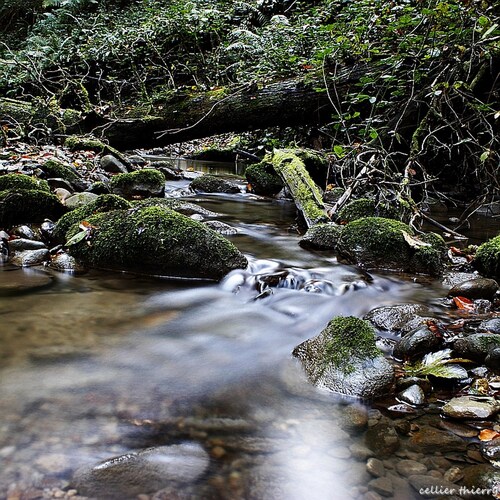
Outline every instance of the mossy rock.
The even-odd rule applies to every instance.
[[[484,243],[478,248],[473,262],[478,271],[486,276],[498,279],[500,279],[500,234]]]
[[[119,196],[111,194],[105,194],[99,196],[96,200],[91,202],[86,205],[67,213],[60,218],[55,227],[54,234],[57,239],[62,240],[64,239],[67,232],[73,225],[81,222],[98,213],[109,212],[115,210],[124,210],[132,207],[130,202]]]
[[[446,246],[443,239],[438,235],[431,233],[416,238],[412,229],[407,225],[399,221],[378,217],[368,217],[355,220],[344,227],[337,246],[339,254],[349,262],[368,269],[383,269],[397,271],[437,275],[442,272],[446,251]],[[413,244],[408,241],[408,237],[414,238]]]
[[[383,357],[381,352],[375,345],[376,338],[374,329],[368,322],[358,318],[351,317],[334,317],[319,335],[302,343],[294,349],[293,354],[300,359],[308,377],[314,384],[327,389],[344,394],[371,399],[387,394],[391,389],[394,378],[394,371],[392,365]]]
[[[336,220],[340,222],[347,223],[365,217],[382,217],[396,220],[405,221],[409,220],[409,216],[412,212],[409,208],[409,204],[400,203],[396,201],[391,205],[385,204],[377,204],[374,200],[366,198],[359,198],[348,203],[337,212],[336,216]]]
[[[144,207],[159,206],[173,210],[181,214],[188,216],[196,214],[206,217],[215,217],[219,215],[218,213],[211,211],[193,203],[187,201],[174,198],[149,198],[147,199],[139,200],[132,202],[133,206],[142,208]]]
[[[250,166],[245,170],[245,176],[252,189],[255,194],[265,196],[273,196],[280,192],[283,188],[283,183],[280,177],[276,173],[272,164],[266,161],[261,162]]]
[[[240,192],[240,189],[238,185],[223,178],[208,174],[206,174],[196,178],[191,182],[190,187],[193,190],[197,192],[214,193],[220,193],[235,194]]]
[[[48,178],[61,178],[70,182],[75,181],[80,179],[80,177],[75,170],[56,159],[50,159],[41,166],[41,169],[45,174]]]
[[[160,197],[164,195],[165,183],[165,176],[160,172],[153,169],[144,169],[125,174],[119,174],[113,177],[110,181],[109,186],[112,193],[128,198],[139,196],[147,197],[148,196],[156,196]]]
[[[56,220],[64,214],[65,209],[56,196],[45,191],[33,189],[19,189],[17,190],[6,190],[0,192],[0,226],[5,228],[16,224],[32,222],[42,222],[45,218]]]
[[[88,239],[70,246],[70,251],[73,256],[87,264],[96,267],[149,273],[153,274],[219,280],[233,269],[246,268],[247,260],[232,243],[204,225],[169,209],[158,206],[135,208],[125,211],[121,210],[95,215],[86,220],[95,228]],[[68,239],[81,231],[76,223],[67,234]]]
[[[109,194],[110,194],[110,189],[106,182],[98,181],[94,183],[93,183],[89,189],[89,192],[91,192],[98,195]]]
[[[51,192],[48,183],[44,180],[22,174],[8,174],[0,176],[0,191],[11,190],[17,190],[21,189],[26,190],[39,190],[47,192]]]
[[[301,247],[320,250],[335,250],[339,239],[341,235],[343,227],[333,223],[321,223],[315,225],[308,229],[308,230],[302,238],[299,243]]]
[[[92,136],[85,136],[73,135],[65,138],[64,146],[72,151],[85,150],[89,151],[93,151],[97,153],[104,153],[108,146],[106,144]]]

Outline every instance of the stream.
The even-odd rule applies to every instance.
[[[398,451],[387,455],[381,446],[380,457],[366,448],[362,430],[384,418],[378,408],[312,388],[291,352],[297,344],[318,334],[334,315],[362,316],[376,306],[406,303],[426,303],[437,317],[448,314],[440,299],[446,293],[438,281],[370,273],[340,263],[328,253],[306,251],[297,244],[301,236],[295,227],[295,208],[290,202],[265,200],[244,193],[232,196],[216,195],[193,196],[190,200],[222,215],[218,219],[238,228],[238,234],[228,237],[249,258],[249,269],[231,272],[220,284],[172,280],[94,270],[82,276],[71,276],[43,270],[0,268],[0,280],[18,280],[41,274],[50,277],[42,288],[0,296],[1,335],[0,352],[0,499],[80,498],[71,480],[76,470],[100,461],[150,447],[189,443],[199,445],[211,456],[199,473],[176,478],[158,493],[113,485],[101,498],[168,498],[343,499],[422,498],[407,482],[407,473],[399,462],[420,462],[430,476],[440,477],[460,459],[457,453],[445,457],[438,449],[409,449],[403,437]],[[431,402],[430,410],[392,415],[398,425],[437,426]],[[379,458],[390,481],[373,483],[377,476],[366,471],[369,457]]]

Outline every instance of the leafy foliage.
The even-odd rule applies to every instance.
[[[412,365],[405,365],[405,371],[409,376],[422,377],[430,375],[438,378],[459,379],[468,378],[467,370],[456,363],[468,361],[461,359],[451,359],[451,349],[446,349],[441,351],[427,354],[422,361]]]

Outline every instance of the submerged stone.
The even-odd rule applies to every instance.
[[[319,223],[309,228],[299,243],[301,247],[322,250],[335,250],[342,231],[342,226],[332,223]]]
[[[208,454],[199,444],[186,443],[176,445],[156,447],[112,458],[91,467],[85,467],[75,472],[73,482],[80,495],[96,498],[109,499],[135,498],[137,495],[155,492],[173,484],[192,483],[198,479],[207,471],[210,461]]]
[[[293,354],[300,359],[308,377],[316,385],[333,391],[352,396],[372,399],[388,393],[393,384],[394,372],[392,365],[383,357],[375,344],[375,333],[370,324],[356,317],[335,317],[319,335],[302,343],[294,349]]]
[[[54,281],[52,277],[42,272],[25,269],[10,269],[8,270],[0,270],[0,296],[9,296],[27,293],[45,288],[52,285]]]
[[[218,280],[233,269],[246,268],[247,260],[231,242],[199,222],[160,206],[136,208],[127,211],[119,210],[94,215],[86,220],[93,228],[90,232],[89,237],[71,246],[70,253],[78,259],[89,265],[97,267],[183,277],[214,279]],[[76,223],[66,235],[68,239],[77,234],[80,229]]]

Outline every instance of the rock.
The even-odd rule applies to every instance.
[[[50,189],[48,184],[45,180],[41,180],[37,178],[22,174],[9,174],[5,175],[0,175],[0,191],[19,190],[35,190],[39,191],[50,192]]]
[[[203,217],[215,217],[221,215],[193,203],[182,200],[170,198],[165,199],[155,198],[151,198],[133,202],[134,206],[142,207],[157,206],[168,208],[186,216],[199,215]]]
[[[12,252],[18,252],[26,250],[36,250],[46,248],[44,243],[40,241],[21,238],[17,239],[13,239],[8,242],[9,250]]]
[[[135,208],[127,211],[119,210],[93,215],[86,220],[94,227],[88,240],[78,242],[70,247],[70,253],[87,265],[111,269],[134,271],[165,275],[219,280],[231,270],[247,267],[247,260],[232,243],[203,224],[168,209],[158,206]],[[81,231],[76,222],[66,234],[67,240]]]
[[[208,468],[210,459],[205,450],[199,444],[184,443],[176,445],[156,447],[106,460],[92,467],[86,467],[76,471],[73,482],[80,495],[105,499],[110,498],[130,498],[142,494],[151,493],[171,485],[171,483],[193,483],[204,474]]]
[[[420,386],[415,384],[407,388],[403,391],[398,394],[397,398],[401,401],[409,404],[413,406],[419,406],[425,404],[426,401],[424,392]]]
[[[394,427],[385,422],[381,422],[369,428],[365,435],[365,442],[369,449],[371,449],[377,457],[384,458],[389,457],[400,448],[400,440]]]
[[[101,181],[97,181],[90,186],[88,190],[90,192],[99,195],[106,194],[110,194],[110,189],[108,185],[109,180],[105,182]]]
[[[283,183],[281,179],[274,169],[272,165],[269,161],[264,160],[260,163],[252,165],[246,168],[245,173],[246,178],[251,187],[252,192],[258,195],[267,196],[273,196],[279,193],[283,187]]]
[[[102,169],[109,173],[118,173],[116,174],[124,173],[128,173],[127,167],[119,160],[112,155],[108,154],[101,157],[99,162]]]
[[[212,220],[210,220],[205,222],[206,227],[207,226],[218,233],[222,235],[234,235],[238,233],[238,230],[230,225],[220,221]]]
[[[475,278],[456,285],[451,288],[448,295],[454,297],[459,296],[468,298],[472,300],[479,299],[485,299],[492,300],[499,287],[498,283],[495,280],[486,278]]]
[[[98,198],[98,195],[88,192],[80,192],[82,193],[77,193],[65,199],[64,202],[65,206],[70,210],[74,210],[85,206],[94,201]]]
[[[481,453],[483,457],[487,460],[491,462],[498,467],[500,466],[500,438],[497,438],[490,441],[483,442],[481,445]]]
[[[162,173],[156,170],[150,169],[142,169],[131,173],[123,174],[119,174],[113,177],[110,181],[109,186],[112,193],[122,196],[126,198],[131,198],[139,196],[144,197],[163,197],[165,190],[165,179]]]
[[[470,359],[480,363],[484,362],[489,353],[500,346],[500,335],[488,333],[475,333],[462,338],[458,338],[453,344],[453,350],[456,357]]]
[[[369,458],[366,465],[367,470],[372,476],[377,477],[381,477],[385,476],[386,473],[384,465],[382,461],[376,458]]]
[[[14,191],[0,191],[0,226],[6,227],[25,222],[41,222],[46,218],[57,219],[64,213],[65,209],[55,195],[41,190],[21,190]]]
[[[54,270],[60,272],[72,274],[82,274],[86,272],[85,267],[80,264],[74,257],[65,252],[61,252],[54,255],[49,263],[49,267]]]
[[[304,248],[323,250],[335,250],[342,231],[342,226],[332,223],[319,223],[309,228],[305,234],[299,242],[300,246]]]
[[[215,193],[230,193],[232,194],[241,192],[238,185],[234,183],[216,176],[208,174],[205,175],[198,177],[191,182],[190,187],[194,191],[198,192]]]
[[[422,326],[403,336],[396,344],[394,348],[393,355],[396,359],[403,360],[414,360],[440,347],[443,342],[442,338],[437,335],[426,326]]]
[[[343,223],[348,223],[361,218],[368,217],[381,217],[391,219],[402,220],[406,219],[411,212],[409,205],[405,206],[397,201],[391,205],[382,203],[378,204],[373,200],[366,198],[359,198],[348,203],[337,212],[336,216],[336,220]]]
[[[424,453],[432,453],[438,450],[443,453],[456,451],[461,452],[465,451],[466,447],[466,444],[464,440],[450,433],[430,427],[426,427],[420,429],[412,435],[408,443],[411,450]]]
[[[52,277],[44,273],[31,270],[17,269],[12,269],[8,270],[2,269],[0,272],[0,296],[10,296],[32,292],[51,286],[54,281]]]
[[[415,316],[424,314],[428,311],[427,307],[420,304],[400,304],[398,305],[378,307],[368,312],[364,317],[365,320],[370,321],[376,329],[387,331],[397,332],[404,328]]]
[[[488,490],[492,491],[495,487],[497,493],[500,488],[500,469],[494,468],[493,466],[485,464],[481,464],[479,465],[474,465],[463,469],[463,473],[464,477],[462,481],[463,485],[470,490],[474,490],[473,498],[481,500],[487,499],[490,500],[493,496],[481,494],[481,490]]]
[[[455,483],[463,479],[463,475],[462,470],[458,467],[452,467],[445,471],[443,475],[443,479],[450,482]]]
[[[485,359],[485,365],[491,369],[497,372],[500,371],[500,347],[496,347],[492,349],[491,349]]]
[[[442,280],[442,286],[446,288],[451,288],[464,282],[475,279],[478,277],[477,273],[458,272],[454,271],[450,271],[444,273]]]
[[[49,241],[50,243],[54,237],[54,235],[56,224],[48,219],[41,224],[40,229],[41,234],[45,241]]]
[[[500,318],[496,317],[498,318],[494,318],[482,321],[479,325],[476,332],[480,333],[485,332],[489,332],[495,334],[500,335]]]
[[[39,236],[36,231],[35,231],[30,227],[26,225],[20,225],[22,226],[13,227],[11,231],[11,234],[18,237],[23,239],[34,240],[40,240]]]
[[[64,204],[65,200],[71,196],[72,194],[70,191],[64,188],[59,187],[55,189],[54,188],[54,193],[60,201],[60,202]]]
[[[459,487],[453,483],[430,475],[413,475],[409,477],[409,481],[412,487],[424,498],[448,498],[453,495],[459,495]]]
[[[132,205],[128,201],[121,197],[116,195],[99,195],[91,202],[64,215],[57,223],[54,230],[54,235],[61,240],[65,238],[66,233],[72,225],[79,223],[95,214],[131,208]]]
[[[61,199],[61,197],[58,193],[58,190],[63,190],[62,192],[70,193],[66,197],[70,195],[75,190],[73,185],[70,182],[60,178],[48,178],[47,181],[51,190]]]
[[[437,275],[442,272],[444,259],[446,254],[446,245],[441,237],[433,233],[429,233],[421,236],[416,240],[412,229],[401,222],[389,219],[377,217],[368,217],[353,221],[345,226],[340,237],[337,248],[339,254],[349,262],[368,269],[385,269],[389,270]]]
[[[393,487],[392,480],[388,477],[381,477],[372,480],[368,483],[368,487],[374,491],[385,497],[393,497]]]
[[[476,268],[484,275],[496,279],[500,279],[500,235],[497,236],[482,244],[477,251],[473,263]]]
[[[490,418],[500,411],[500,402],[493,398],[485,397],[464,396],[453,398],[443,406],[442,410],[443,414],[447,417],[459,419],[488,419]]]
[[[335,317],[319,335],[302,343],[294,349],[293,355],[300,359],[308,377],[314,385],[347,395],[366,398],[375,398],[388,393],[392,387],[394,376],[394,370],[392,366],[381,354],[375,344],[375,332],[369,323],[354,317]]]
[[[416,384],[423,390],[424,394],[429,394],[432,390],[432,385],[430,381],[426,378],[412,377],[404,377],[398,379],[396,385],[396,389],[399,391],[403,391],[408,388]]]
[[[48,248],[36,250],[27,250],[20,252],[15,253],[11,258],[11,263],[18,266],[23,267],[27,267],[41,265],[45,262],[50,259],[50,254]]]
[[[452,433],[458,436],[468,438],[472,438],[477,437],[479,431],[471,426],[460,423],[455,420],[446,420],[442,419],[439,423],[439,427]]]
[[[405,460],[400,460],[396,462],[396,469],[399,474],[405,477],[409,477],[413,475],[424,475],[427,471],[427,467],[421,463],[414,460],[404,459]]]
[[[180,170],[176,169],[172,162],[166,161],[151,161],[151,167],[159,171],[164,175],[165,179],[173,181],[182,179],[182,174]]]
[[[63,179],[70,182],[77,181],[81,179],[81,177],[76,170],[72,167],[54,158],[52,158],[39,167],[44,173],[46,178],[58,178]]]

